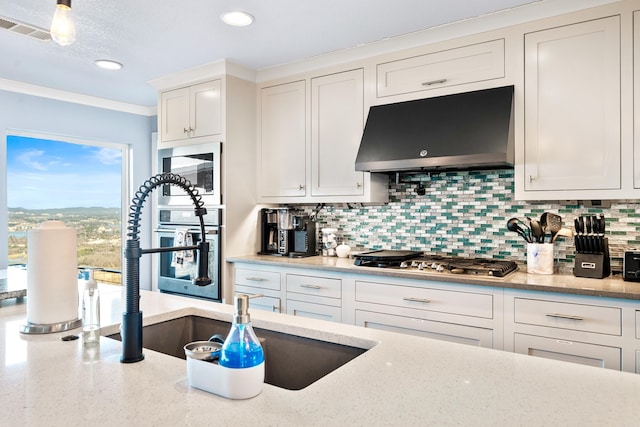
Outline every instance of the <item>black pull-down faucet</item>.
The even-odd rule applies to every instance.
[[[126,289],[125,308],[120,332],[122,339],[122,355],[120,361],[124,363],[133,363],[145,359],[142,350],[142,313],[139,308],[140,293],[139,282],[140,276],[139,267],[141,254],[190,250],[199,250],[198,277],[193,279],[194,285],[203,286],[211,284],[211,280],[208,276],[208,261],[209,243],[205,240],[204,216],[207,212],[201,197],[190,181],[179,175],[171,173],[162,173],[149,178],[140,186],[133,199],[130,207],[126,245],[124,250],[125,260],[125,285]],[[146,249],[140,249],[139,230],[140,213],[144,202],[149,194],[158,186],[167,184],[180,187],[189,195],[195,207],[195,214],[199,219],[202,239],[197,245]]]

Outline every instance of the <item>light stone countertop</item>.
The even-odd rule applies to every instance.
[[[142,363],[120,364],[121,344],[103,336],[98,347],[83,347],[82,340],[63,342],[60,338],[68,333],[41,335],[22,335],[17,331],[26,318],[26,304],[14,300],[0,305],[0,400],[3,408],[0,426],[129,426],[275,425],[279,426],[332,425],[547,425],[579,426],[636,425],[640,417],[640,375],[394,333],[255,310],[251,313],[254,326],[350,344],[375,344],[369,351],[300,391],[290,391],[265,384],[261,394],[245,401],[234,401],[188,387],[185,361],[148,350]],[[141,303],[146,325],[188,314],[230,319],[232,306],[146,291],[142,291]],[[101,285],[101,306],[104,335],[118,331],[122,308],[120,288]]]
[[[613,298],[640,300],[640,282],[631,282],[622,280],[621,276],[611,276],[603,279],[581,278],[566,274],[556,274],[550,275],[532,274],[526,273],[526,266],[519,266],[519,270],[503,278],[445,273],[365,267],[353,265],[354,260],[350,258],[343,258],[318,256],[303,258],[293,258],[264,255],[249,255],[245,256],[227,258],[226,262],[278,266],[291,268],[310,269],[340,272],[350,274],[357,274],[399,278],[426,280],[453,283],[551,292]]]
[[[26,294],[27,281],[26,276],[26,269],[16,268],[4,269],[0,270],[0,301],[8,299],[19,298],[23,298]]]

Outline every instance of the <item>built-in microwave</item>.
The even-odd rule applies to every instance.
[[[202,197],[206,207],[212,207],[222,204],[221,187],[221,142],[216,142],[202,144],[162,149],[158,150],[158,168],[160,173],[174,173],[188,179]],[[187,193],[179,187],[167,184],[162,187],[158,200],[158,205],[171,206],[187,206],[193,204]]]

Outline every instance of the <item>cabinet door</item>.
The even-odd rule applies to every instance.
[[[488,348],[493,348],[493,331],[489,329],[451,323],[434,321],[427,320],[361,310],[356,310],[356,325],[370,328],[426,337],[452,342],[477,346]]]
[[[258,194],[263,197],[296,196],[304,197],[306,193],[306,149],[305,80],[261,89],[261,121],[258,164]]]
[[[162,121],[161,138],[161,142],[173,141],[189,137],[190,121],[190,105],[189,88],[182,88],[162,93],[161,96],[161,117]]]
[[[633,15],[633,21],[634,25],[633,32],[633,51],[634,93],[634,111],[636,112],[640,111],[640,11],[635,11]],[[634,161],[633,165],[634,175],[634,188],[640,189],[640,114],[634,114]]]
[[[583,190],[616,189],[621,188],[620,89],[620,21],[618,16],[606,18],[525,34],[525,145],[524,190]]]
[[[514,338],[515,346],[515,352],[518,353],[582,364],[592,366],[612,369],[621,370],[621,349],[617,347],[610,347],[606,346],[538,336],[516,333]]]
[[[381,64],[377,65],[377,97],[382,97],[421,91],[505,77],[504,45],[504,39],[486,42],[422,55]]]
[[[214,135],[221,133],[221,80],[215,80],[213,81],[192,86],[190,93],[190,103],[191,119],[190,123],[192,131],[190,137],[196,137]]]
[[[364,172],[355,171],[355,162],[363,129],[364,107],[363,69],[348,71],[311,79],[311,120],[312,196],[363,195]]]
[[[341,322],[341,308],[333,306],[312,303],[287,299],[287,314],[309,318],[337,322]]]

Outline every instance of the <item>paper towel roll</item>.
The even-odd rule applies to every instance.
[[[46,221],[38,227],[28,231],[27,252],[28,259],[27,272],[27,322],[40,325],[47,325],[76,320],[79,316],[79,299],[77,272],[77,247],[76,230],[65,226],[62,221]]]

